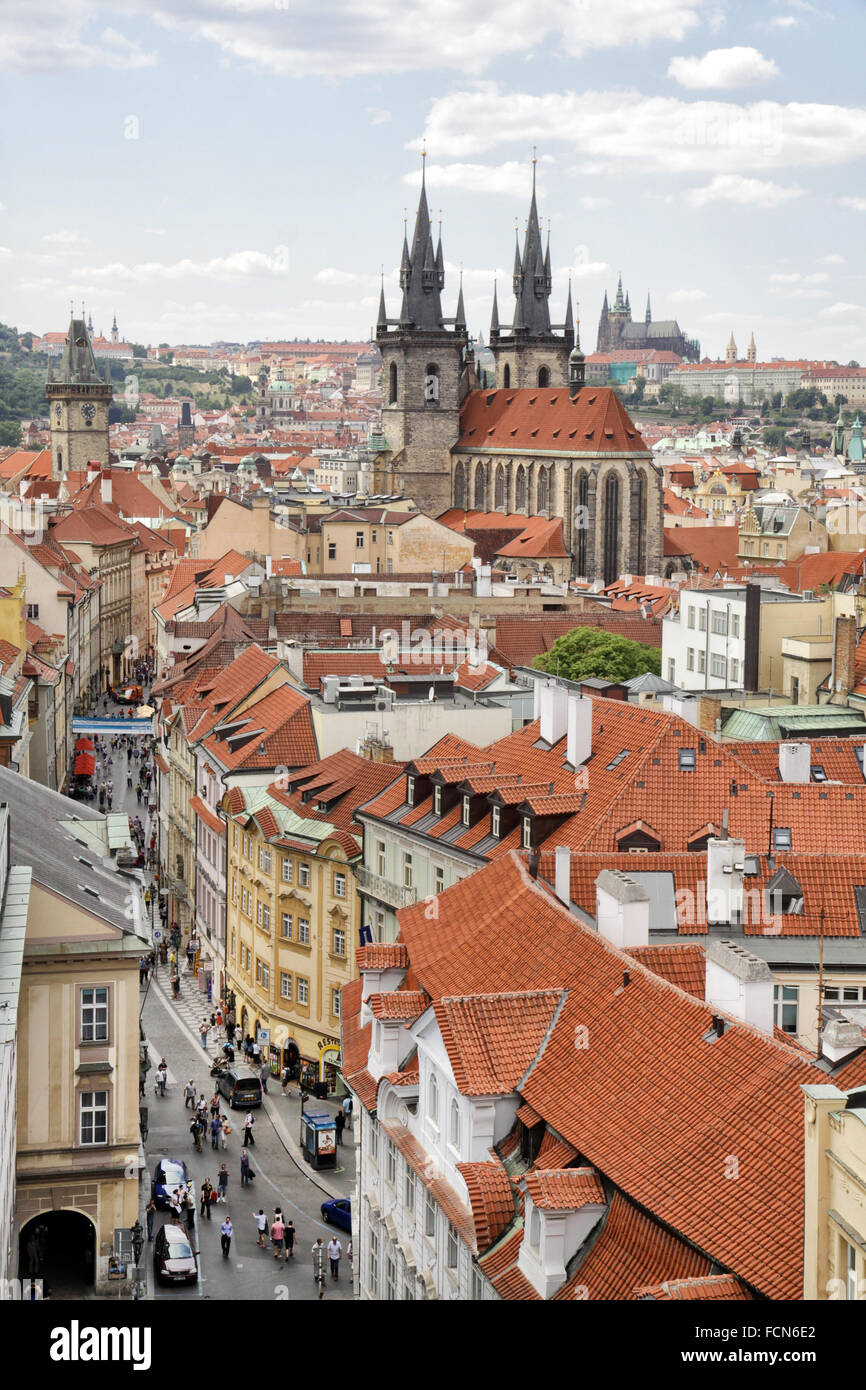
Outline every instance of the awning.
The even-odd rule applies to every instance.
[[[75,759],[73,772],[75,776],[93,776],[95,769],[95,758],[93,754],[85,752],[79,752]]]
[[[75,747],[76,752],[89,752],[93,753],[95,750],[95,746],[93,740],[88,737],[81,737],[76,740]]]

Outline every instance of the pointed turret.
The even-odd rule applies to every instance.
[[[72,317],[65,342],[58,375],[55,379],[57,382],[69,385],[85,385],[91,383],[101,383],[102,379],[99,372],[84,318]]]
[[[645,315],[645,323],[648,327],[652,321],[650,294],[648,291]]]
[[[571,281],[569,278],[566,311],[564,325],[566,333],[574,333],[574,320],[572,302],[572,292]]]
[[[462,282],[462,273],[461,271],[458,298],[455,320],[455,327],[459,330],[465,330],[466,324]]]
[[[551,291],[549,247],[546,256],[542,243],[536,200],[536,160],[533,156],[532,171],[532,190],[522,255],[517,247],[515,253],[514,288],[516,303],[512,333],[520,332],[535,337],[548,337],[551,329],[548,301]]]
[[[434,252],[426,190],[426,150],[422,157],[422,181],[411,250],[407,246],[404,239],[404,255],[401,267],[401,284],[404,290],[404,301],[401,311],[401,322],[421,329],[439,329],[442,325],[440,294],[444,281],[444,258],[441,262],[441,239],[438,252]]]
[[[621,310],[625,307],[624,302],[621,271],[618,278],[618,284],[613,308],[616,310]]]
[[[513,292],[515,297],[519,298],[522,291],[523,275],[523,269],[521,261],[519,246],[519,240],[517,227],[515,224],[515,251],[513,273]]]
[[[491,341],[499,337],[500,329],[497,292],[497,283],[494,279],[494,291],[490,329],[490,335]]]
[[[384,296],[384,276],[382,276],[380,284],[380,294],[377,323],[377,328],[387,328],[387,317],[386,306]]]
[[[754,332],[752,332],[747,350],[747,361],[754,364],[757,360],[757,352]]]
[[[569,393],[572,398],[576,396],[585,384],[585,357],[581,349],[579,333],[579,303],[576,324],[576,334],[574,346],[569,354],[568,365],[568,373]],[[571,305],[570,292],[569,290],[569,310]]]

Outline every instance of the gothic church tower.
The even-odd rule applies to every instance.
[[[49,404],[52,478],[59,479],[70,471],[86,471],[90,461],[107,466],[109,462],[109,425],[108,414],[113,394],[110,376],[110,364],[106,363],[105,378],[100,377],[84,318],[72,316],[57,377],[50,371],[45,391]]]

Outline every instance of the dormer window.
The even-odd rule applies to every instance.
[[[528,816],[523,817],[522,844],[523,848],[528,850],[531,849],[531,818]]]
[[[696,750],[693,748],[680,748],[678,751],[678,764],[679,770],[695,770],[696,766]]]
[[[468,795],[464,795],[462,802],[462,821],[463,825],[468,826],[470,823],[470,798]]]
[[[492,808],[491,825],[491,831],[494,837],[500,837],[501,808],[497,805]]]
[[[412,775],[407,775],[406,800],[409,805],[414,805],[415,781],[415,777]]]
[[[442,787],[437,784],[434,788],[433,798],[434,800],[434,811],[437,816],[441,816],[442,812]]]
[[[773,850],[790,850],[792,847],[792,833],[790,828],[780,827],[773,827]]]

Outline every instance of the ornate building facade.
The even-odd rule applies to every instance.
[[[86,472],[90,462],[107,466],[109,462],[109,426],[108,413],[113,394],[108,364],[104,378],[100,376],[85,320],[72,316],[58,373],[50,376],[46,386],[46,394],[49,404],[52,477],[58,480],[71,470]]]
[[[620,275],[613,305],[609,306],[607,292],[605,294],[599,322],[596,351],[609,352],[619,349],[655,349],[671,351],[690,362],[700,361],[700,345],[698,341],[688,339],[675,320],[653,321],[649,293],[643,322],[633,322],[628,292],[624,295]]]

